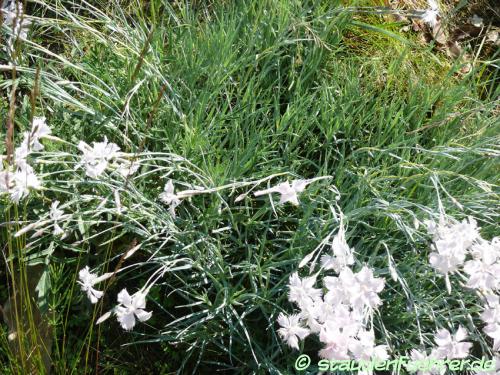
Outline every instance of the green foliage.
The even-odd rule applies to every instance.
[[[396,355],[429,342],[435,327],[462,322],[481,340],[470,319],[480,310],[474,295],[463,293],[458,284],[448,296],[443,281],[428,266],[429,243],[423,228],[413,228],[414,219],[423,221],[438,211],[438,196],[447,212],[459,218],[470,214],[478,218],[488,239],[498,230],[498,161],[499,149],[498,86],[486,92],[477,77],[483,66],[463,77],[456,74],[461,67],[415,42],[365,27],[349,14],[339,11],[339,4],[321,1],[171,2],[166,1],[76,2],[55,0],[35,2],[33,13],[43,17],[33,26],[33,40],[21,46],[16,134],[28,128],[30,109],[28,97],[34,85],[36,66],[41,72],[37,114],[46,116],[55,136],[73,143],[99,141],[105,136],[126,151],[142,153],[141,178],[135,178],[123,193],[122,204],[131,208],[125,216],[96,208],[101,203],[84,199],[87,193],[113,200],[112,191],[123,186],[117,179],[101,183],[76,180],[71,173],[49,181],[54,190],[42,192],[43,200],[30,199],[18,218],[35,221],[54,199],[79,207],[81,215],[70,224],[70,240],[44,239],[29,256],[47,264],[37,290],[54,328],[53,370],[59,373],[153,373],[210,373],[216,369],[236,373],[291,373],[297,353],[286,348],[277,335],[275,320],[280,311],[292,311],[285,294],[288,278],[304,255],[311,251],[339,225],[332,212],[337,197],[330,184],[341,192],[340,206],[346,216],[349,243],[355,247],[359,264],[368,263],[389,280],[388,253],[394,260],[401,281],[389,282],[382,296],[385,302],[375,323],[379,333]],[[216,187],[239,181],[250,181],[281,173],[278,182],[295,175],[306,178],[331,175],[333,179],[312,184],[301,198],[301,207],[271,206],[268,197],[235,202],[233,192],[223,191],[207,196],[198,196],[179,207],[176,221],[157,200],[168,176],[182,183]],[[159,263],[189,258],[193,268],[167,273],[149,294],[148,307],[155,312],[152,319],[131,333],[124,333],[114,320],[95,327],[95,319],[113,306],[118,288],[139,289],[155,267],[149,261],[153,253]],[[133,240],[143,245],[133,259],[140,267],[122,273],[98,307],[88,304],[76,283],[77,273],[86,263],[112,272]],[[68,152],[67,169],[73,171],[76,149],[62,142],[46,149]],[[8,93],[13,83],[7,73],[0,80],[2,91]],[[7,358],[6,331],[2,326],[0,356]],[[5,199],[0,205],[6,219],[14,209]],[[2,227],[2,241],[20,228]],[[320,343],[308,342],[308,354],[315,356]],[[7,364],[2,371],[20,372]],[[0,113],[5,116],[5,105],[0,103]]]

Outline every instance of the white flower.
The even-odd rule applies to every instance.
[[[494,352],[500,350],[500,324],[496,323],[498,324],[489,324],[483,328],[483,332],[487,335],[494,340],[493,348]]]
[[[95,178],[99,177],[106,169],[110,160],[117,156],[117,154],[120,149],[115,143],[108,143],[106,136],[103,142],[94,142],[94,146],[92,147],[82,141],[78,144],[78,148],[83,154],[78,167],[83,166],[86,170],[86,174],[88,177]]]
[[[132,161],[127,160],[117,164],[116,171],[118,173],[124,178],[126,178],[133,175],[139,168],[139,163]]]
[[[334,321],[330,321],[322,327],[320,334],[320,341],[326,344],[323,349],[320,350],[319,355],[322,358],[330,360],[346,360],[351,358],[348,353],[349,349],[349,345],[352,340],[352,336],[348,333],[344,331],[336,324],[332,324]]]
[[[464,266],[464,271],[470,276],[467,282],[467,286],[470,288],[478,289],[495,290],[499,289],[500,285],[500,264],[496,263],[490,264],[484,261],[476,260],[471,260],[466,262]]]
[[[463,341],[467,338],[467,332],[461,325],[453,336],[447,329],[441,329],[437,331],[434,337],[434,340],[438,346],[435,351],[438,358],[449,359],[458,359],[465,358],[469,355],[469,351],[472,346],[472,343]]]
[[[291,184],[287,181],[288,182],[281,183],[274,187],[267,189],[255,192],[253,196],[259,196],[267,194],[277,193],[281,194],[279,203],[282,204],[289,202],[296,206],[299,206],[298,195],[305,189],[309,182],[305,180],[294,180]]]
[[[442,217],[438,226],[429,225],[429,233],[433,234],[435,251],[430,254],[429,261],[432,267],[439,273],[445,276],[446,286],[449,294],[451,291],[451,284],[449,275],[458,271],[460,267],[464,264],[467,254],[471,253],[475,259],[484,259],[487,264],[469,261],[466,267],[466,272],[471,272],[475,274],[471,277],[468,283],[469,287],[474,288],[492,287],[496,281],[490,275],[491,272],[495,272],[496,267],[492,263],[499,257],[487,248],[479,233],[476,220],[471,217],[469,217],[461,222],[454,221],[447,223]]]
[[[477,225],[477,221],[472,217],[467,217],[469,218],[463,220],[462,222],[455,225],[451,228],[453,235],[458,236],[462,241],[464,247],[468,249],[474,242],[474,241],[479,239],[480,237]]]
[[[325,286],[329,291],[325,297],[325,301],[337,301],[351,305],[355,309],[361,310],[365,307],[375,308],[382,303],[378,295],[384,287],[385,282],[385,278],[374,278],[372,269],[365,266],[356,275],[348,268],[344,268],[341,272],[338,278],[334,277],[324,277]]]
[[[174,193],[174,186],[172,180],[169,180],[166,184],[164,188],[164,192],[159,195],[160,200],[161,200],[168,205],[169,205],[169,210],[173,218],[174,216],[175,219],[176,215],[175,210],[177,206],[181,203],[181,201],[178,196]]]
[[[500,256],[500,247],[497,238],[493,238],[491,242],[489,242],[481,238],[479,238],[476,243],[473,244],[470,251],[471,255],[476,259],[484,261],[488,264],[492,264],[496,262]]]
[[[373,330],[363,330],[358,333],[357,338],[352,341],[350,345],[350,350],[355,358],[355,359],[364,361],[373,360],[383,361],[388,359],[387,346],[385,345],[375,345],[375,336]]]
[[[434,0],[428,0],[428,4],[429,8],[425,10],[424,14],[422,16],[422,20],[433,28],[437,26],[438,22],[437,18],[439,15],[439,10],[437,2]]]
[[[50,213],[49,214],[50,218],[53,222],[54,227],[53,234],[55,236],[61,235],[64,234],[64,230],[60,227],[58,222],[62,219],[64,215],[64,211],[58,208],[58,206],[60,202],[58,201],[54,201],[51,205]]]
[[[344,303],[349,305],[351,302],[351,296],[357,293],[358,289],[357,280],[356,282],[355,276],[351,269],[346,267],[340,273],[338,277],[334,277],[328,276],[323,279],[325,287],[329,290],[325,296],[325,302],[333,304]]]
[[[382,303],[378,295],[384,287],[385,282],[385,278],[375,278],[373,275],[373,270],[365,265],[356,275],[357,286],[353,289],[351,302],[354,307],[362,308],[366,306],[374,308]]]
[[[432,9],[438,9],[438,4],[436,0],[427,0],[429,8]]]
[[[318,320],[321,319],[321,308],[323,304],[321,301],[304,300],[300,308],[300,318],[303,323],[309,328],[311,332],[319,333],[322,326]]]
[[[363,326],[363,317],[358,310],[352,310],[351,306],[340,303],[332,304],[325,301],[324,303],[318,304],[318,320],[323,323],[322,328],[335,331],[337,328],[349,336],[355,336]]]
[[[90,273],[89,267],[87,266],[79,271],[79,280],[78,282],[81,286],[82,291],[86,292],[88,297],[93,304],[97,303],[98,300],[102,297],[103,293],[102,291],[99,291],[93,288],[94,285],[102,280],[102,278],[99,278],[96,274]]]
[[[486,302],[484,310],[481,316],[482,321],[486,323],[486,326],[482,329],[488,336],[494,339],[494,343],[493,348],[497,352],[500,348],[500,309],[499,296],[494,294],[486,296]]]
[[[437,226],[432,222],[427,222],[429,234],[433,235],[435,241],[442,240],[446,242],[454,242],[463,249],[467,249],[472,245],[474,241],[480,239],[476,221],[473,217],[469,217],[461,222],[452,222],[446,223],[444,218],[442,218]]]
[[[321,258],[321,262],[324,269],[327,270],[333,269],[336,273],[340,273],[346,266],[354,264],[354,259],[353,250],[348,245],[345,239],[345,232],[342,226],[338,234],[334,237],[331,246],[333,255],[323,255]]]
[[[437,17],[439,16],[439,11],[435,9],[427,9],[422,16],[422,20],[430,26],[434,28],[435,27],[438,25]]]
[[[147,312],[144,310],[146,306],[146,294],[140,290],[131,297],[125,288],[118,295],[117,299],[120,305],[116,307],[116,314],[119,322],[124,330],[132,330],[136,323],[136,318],[142,322],[146,321],[151,318],[153,312]]]
[[[32,131],[30,136],[31,144],[31,148],[35,151],[40,151],[45,147],[38,141],[41,139],[51,134],[51,130],[46,123],[45,117],[34,117],[33,122]]]
[[[435,366],[427,371],[417,370],[419,366],[413,365],[416,363],[426,365],[429,361],[438,359],[432,357],[432,352],[430,356],[425,351],[423,352],[415,349],[411,349],[410,356],[411,362],[406,365],[407,370],[411,372],[416,372],[417,375],[436,375],[443,374],[446,370],[444,366],[441,368]]]
[[[300,316],[296,314],[287,316],[281,312],[278,317],[278,322],[281,327],[278,331],[279,334],[282,338],[289,346],[298,350],[299,348],[299,340],[302,340],[309,335],[309,330],[305,328],[300,325]]]
[[[23,198],[28,195],[31,189],[38,189],[42,186],[32,167],[26,164],[23,169],[18,169],[14,174],[10,173],[8,178],[11,185],[9,191],[12,202],[18,203]]]
[[[289,283],[289,301],[297,303],[299,307],[310,302],[317,301],[322,295],[322,290],[314,288],[316,281],[316,276],[306,277],[302,279],[299,277],[297,271],[290,276]]]
[[[500,297],[494,294],[490,294],[485,297],[486,301],[483,313],[481,314],[481,318],[485,323],[490,324],[497,323],[495,324],[500,324]]]
[[[458,269],[464,262],[466,254],[466,249],[462,245],[460,240],[448,239],[450,240],[439,240],[434,244],[438,252],[432,252],[429,257],[429,261],[432,267],[441,274],[445,275],[456,272]]]

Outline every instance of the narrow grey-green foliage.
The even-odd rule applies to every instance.
[[[291,373],[297,353],[286,348],[276,333],[277,313],[292,310],[287,298],[287,280],[302,258],[338,227],[338,208],[345,214],[348,242],[356,249],[357,266],[367,263],[388,280],[381,296],[384,302],[375,320],[378,337],[391,348],[393,356],[430,345],[436,327],[467,326],[476,344],[474,355],[486,353],[489,346],[480,331],[478,299],[455,282],[449,296],[442,280],[428,265],[429,239],[423,224],[416,229],[414,222],[438,217],[440,200],[447,213],[458,218],[472,215],[479,220],[485,239],[498,234],[499,208],[498,172],[499,140],[498,93],[493,69],[489,83],[482,65],[468,75],[457,77],[460,66],[410,39],[408,43],[360,27],[350,12],[339,12],[340,3],[325,1],[172,2],[153,0],[146,6],[140,2],[35,0],[31,5],[36,18],[28,41],[22,44],[18,71],[20,90],[16,121],[17,133],[29,127],[29,100],[23,99],[33,87],[37,66],[41,72],[37,114],[46,116],[54,135],[68,142],[46,142],[46,149],[37,159],[46,190],[30,195],[23,220],[34,221],[47,214],[51,200],[59,199],[72,215],[65,228],[70,237],[63,241],[46,235],[33,239],[26,251],[29,261],[47,262],[51,284],[47,295],[55,329],[54,369],[59,372],[94,371],[97,365],[108,371],[142,370],[201,374],[216,369],[236,373]],[[139,171],[128,180],[114,176],[96,182],[74,168],[78,161],[77,141],[101,141],[105,135],[127,152],[136,153]],[[151,291],[147,305],[154,318],[131,333],[121,333],[113,320],[91,329],[98,316],[116,305],[116,294],[121,288],[138,289],[157,268],[178,262],[191,266],[167,271]],[[100,306],[91,310],[75,282],[79,269],[88,264],[104,272],[113,270],[132,243],[142,245],[117,275]],[[274,174],[278,176],[261,184],[264,188],[289,179],[333,176],[310,185],[300,197],[301,207],[271,204],[269,196],[234,199],[252,188],[252,182]],[[194,196],[179,206],[175,220],[158,197],[168,179],[173,180],[178,191],[198,186],[209,189],[234,184],[215,193]],[[152,363],[161,359],[161,349],[173,357],[173,365],[161,369]],[[0,82],[1,91],[8,93],[13,84],[7,69]],[[391,282],[387,255],[392,258],[400,280]],[[306,352],[315,356],[320,343],[309,340]],[[117,189],[126,212],[117,212],[114,193]],[[73,329],[85,339],[68,344]],[[361,52],[352,45],[359,39],[370,48]],[[2,213],[13,209],[5,199]],[[92,350],[100,343],[100,357]],[[153,360],[140,348],[147,347]]]

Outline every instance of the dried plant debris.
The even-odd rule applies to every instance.
[[[435,48],[453,59],[460,59],[463,65],[458,73],[465,74],[471,71],[473,55],[480,55],[489,56],[493,55],[500,45],[500,6],[486,1],[477,1],[462,8],[456,1],[428,0],[424,3],[411,0],[385,1],[386,6],[395,11],[385,18],[393,22],[400,22],[405,26],[401,27],[400,32],[417,32],[421,37],[421,42],[427,44],[433,44]],[[474,54],[470,53],[471,50],[477,51]]]

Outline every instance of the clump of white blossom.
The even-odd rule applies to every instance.
[[[429,260],[432,267],[439,273],[445,277],[447,289],[451,293],[451,285],[449,279],[449,275],[457,272],[464,264],[467,255],[472,248],[473,244],[476,244],[479,239],[479,233],[477,227],[477,222],[472,218],[465,219],[461,222],[447,222],[442,218],[438,225],[433,221],[427,221],[427,225],[429,234],[433,235],[433,251],[430,255]]]
[[[14,151],[13,162],[4,169],[3,163],[0,163],[0,194],[8,194],[13,202],[17,203],[29,194],[30,190],[41,188],[41,183],[34,170],[28,161],[28,156],[33,152],[37,152],[43,150],[44,146],[40,142],[41,139],[46,138],[52,133],[43,117],[35,117],[33,123],[31,131],[23,133],[23,139],[20,145]]]
[[[15,47],[16,40],[26,40],[31,21],[27,17],[24,11],[23,2],[18,0],[3,0],[0,9],[1,15],[3,19],[1,23],[9,29],[9,35],[6,42],[6,51],[11,55]]]
[[[498,353],[500,349],[500,307],[498,291],[500,290],[500,238],[496,237],[489,241],[482,238],[476,220],[471,217],[459,222],[442,214],[439,223],[432,221],[427,222],[428,231],[433,237],[432,252],[429,259],[431,265],[437,272],[445,277],[447,289],[451,293],[451,284],[449,276],[453,274],[458,274],[466,281],[464,286],[469,289],[477,291],[482,297],[484,305],[484,310],[480,317],[484,324],[483,332],[493,340],[493,350]],[[452,338],[457,342],[462,341],[465,336],[463,329],[454,336],[442,331],[438,339],[442,342],[449,342]],[[467,348],[463,345],[459,346],[454,345],[455,350],[461,353]]]
[[[427,361],[463,359],[468,357],[473,343],[465,341],[468,335],[467,330],[460,325],[453,335],[449,330],[442,328],[437,330],[434,335],[434,339],[435,345],[430,352],[412,349],[409,356],[412,362],[423,363]],[[416,373],[418,375],[444,375],[446,371],[445,366],[435,366],[426,371],[418,370],[417,372],[411,363],[407,367],[407,371]]]
[[[83,168],[87,176],[91,178],[98,179],[108,170],[111,172],[119,174],[124,178],[127,178],[134,174],[139,168],[139,164],[125,158],[127,154],[120,152],[120,147],[114,143],[108,141],[106,136],[102,142],[93,142],[93,147],[83,141],[80,141],[77,146],[82,154],[79,162],[75,168]]]
[[[388,356],[388,346],[376,344],[374,328],[371,323],[374,312],[382,303],[379,294],[383,289],[385,282],[384,278],[375,277],[373,269],[365,265],[358,272],[354,272],[350,267],[354,262],[354,251],[348,245],[345,239],[345,231],[341,224],[339,231],[331,243],[331,254],[322,256],[320,269],[314,275],[302,277],[296,272],[290,276],[288,287],[288,299],[298,307],[298,312],[288,315],[281,313],[278,318],[279,328],[278,333],[287,344],[293,348],[298,349],[300,341],[311,335],[317,335],[323,346],[319,353],[320,357],[331,360],[386,360]]]
[[[93,147],[89,146],[85,141],[79,141],[78,148],[82,153],[81,160],[77,167],[84,167],[87,176],[93,178],[97,178],[103,174],[107,168],[110,161],[117,156],[117,154],[120,149],[116,144],[108,142],[106,136],[102,142],[94,142]]]
[[[427,221],[429,235],[433,235],[433,242],[432,247],[434,251],[430,254],[429,260],[431,265],[437,272],[445,277],[448,291],[451,292],[451,284],[449,280],[449,275],[463,271],[467,276],[466,287],[486,292],[498,291],[500,284],[500,238],[494,238],[490,241],[483,239],[480,235],[476,219],[469,217],[461,222],[457,222],[450,219],[446,221],[442,218],[438,224],[433,221]]]
[[[98,320],[98,324],[107,319],[114,312],[120,325],[126,330],[132,330],[136,323],[136,319],[143,322],[151,318],[152,313],[144,310],[146,306],[146,299],[147,291],[141,290],[131,296],[125,288],[117,294],[117,300],[119,304],[111,311],[105,314]],[[107,273],[101,276],[90,272],[89,267],[87,266],[79,271],[79,278],[78,282],[81,286],[82,291],[86,292],[87,296],[91,303],[95,304],[105,293],[94,288],[95,285],[111,277],[115,273]]]

